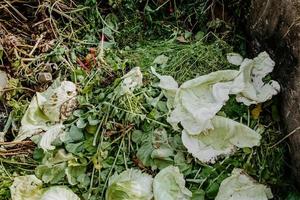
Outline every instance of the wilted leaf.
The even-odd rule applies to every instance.
[[[125,200],[123,199],[130,200],[151,200],[153,196],[152,191],[152,184],[153,180],[151,176],[147,174],[141,172],[141,171],[133,169],[129,169],[119,174],[114,174],[114,175],[110,177],[108,187],[106,194],[106,200]]]
[[[12,200],[80,200],[80,199],[73,191],[68,188],[64,186],[55,186],[47,188],[42,188],[42,181],[38,179],[33,175],[25,175],[27,176],[23,176],[15,177],[14,180],[13,185],[10,187]]]
[[[238,65],[237,66],[241,65],[242,61],[243,63],[243,58],[240,54],[236,53],[229,53],[228,52],[227,57],[228,62],[234,65]]]
[[[168,57],[162,54],[162,55],[157,56],[153,62],[154,64],[161,65],[161,67],[165,67],[169,59]]]
[[[52,186],[54,187],[47,188],[43,194],[40,200],[80,200],[80,199],[73,191],[68,188],[64,186]]]
[[[154,75],[161,80],[158,86],[162,89],[164,94],[167,98],[167,105],[169,109],[172,109],[174,105],[174,101],[176,94],[176,93],[178,89],[178,84],[174,79],[174,78],[170,76],[166,76],[158,74],[152,66],[151,69],[151,70]]]
[[[148,134],[148,135],[145,139],[141,141],[141,146],[138,150],[137,152],[137,156],[145,166],[151,166],[152,170],[157,168],[161,169],[169,165],[173,164],[174,160],[173,162],[174,151],[168,142],[168,136],[165,129],[161,128],[159,128],[150,133],[142,133],[144,134]]]
[[[182,139],[183,143],[190,153],[196,158],[203,162],[214,163],[216,159],[220,156],[229,155],[236,151],[236,147],[240,148],[258,146],[260,143],[261,136],[256,132],[248,127],[240,123],[234,121],[230,119],[219,116],[215,116],[212,120],[212,124],[215,129],[211,129],[204,133],[199,135],[193,136],[189,134],[184,130],[182,134]]]
[[[75,84],[71,82],[67,81],[59,82],[57,79],[47,90],[41,93],[36,93],[36,96],[34,96],[22,119],[21,124],[20,130],[18,135],[15,139],[15,141],[21,141],[32,136],[40,133],[45,132],[41,140],[40,146],[45,150],[50,150],[54,148],[51,144],[62,132],[63,128],[63,124],[59,124],[66,118],[60,118],[64,113],[60,112],[63,110],[68,110],[74,107],[74,102],[70,100],[73,100],[77,93]]]
[[[60,124],[56,124],[52,126],[43,134],[39,143],[39,147],[43,149],[44,150],[54,150],[55,148],[55,146],[52,146],[52,142],[63,132],[64,125]]]
[[[268,53],[262,51],[257,57],[253,59],[246,59],[241,63],[240,70],[240,74],[237,78],[240,85],[244,85],[244,89],[238,94],[236,98],[238,102],[242,102],[246,105],[261,103],[266,101],[272,98],[272,96],[277,94],[280,90],[280,86],[278,82],[274,81],[270,81],[266,83],[262,80],[271,72],[272,72],[275,64],[273,60],[270,57]]]
[[[120,93],[121,91],[121,95],[124,94],[129,94],[133,92],[134,90],[135,89],[141,86],[142,86],[143,82],[142,83],[143,77],[143,76],[141,72],[139,67],[136,67],[134,68],[122,77],[121,88]]]
[[[169,166],[169,167],[162,169],[155,177],[153,183],[153,187],[154,199],[157,200],[187,200],[191,198],[192,197],[192,193],[185,186],[185,181],[183,175],[180,173],[178,168],[173,166]]]
[[[250,177],[243,172],[243,170],[239,169],[234,169],[231,176],[227,178],[221,183],[219,191],[215,200],[265,200],[273,198],[273,197],[272,193],[270,189],[263,185],[258,183]]]
[[[255,108],[251,110],[251,114],[254,119],[258,119],[262,111],[262,105],[261,104],[257,104]]]
[[[15,177],[12,186],[10,187],[11,195],[12,200],[40,200],[41,195],[43,191],[41,190],[42,188],[42,181],[37,178],[33,175],[25,175],[27,176],[23,176]]]
[[[229,98],[229,94],[234,93],[239,90],[239,86],[235,85],[232,80],[238,75],[238,71],[232,70],[226,70],[224,71],[219,71],[215,72],[187,81],[181,85],[176,94],[174,102],[174,106],[175,108],[171,114],[168,120],[174,127],[180,122],[183,127],[189,134],[194,135],[199,135],[202,131],[213,128],[211,120],[222,107]]]

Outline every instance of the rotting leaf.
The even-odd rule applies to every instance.
[[[261,104],[257,104],[255,108],[251,110],[251,114],[253,118],[254,119],[258,119],[259,118],[262,111],[262,105]]]
[[[45,132],[42,137],[40,145],[44,150],[50,150],[54,148],[51,144],[63,131],[64,126],[61,124],[65,119],[64,113],[61,113],[61,110],[71,110],[67,107],[74,108],[74,104],[73,100],[77,94],[76,90],[76,86],[74,83],[67,81],[62,81],[56,80],[47,90],[41,93],[36,93],[36,96],[34,96],[22,119],[21,124],[20,130],[18,135],[15,139],[15,141],[21,141],[32,136],[40,133]]]

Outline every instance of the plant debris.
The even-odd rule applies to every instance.
[[[271,190],[275,200],[298,195],[293,190],[292,183],[285,178],[287,145],[283,142],[277,144],[284,136],[280,122],[276,95],[280,90],[279,84],[270,77],[275,64],[267,52],[263,52],[252,59],[245,58],[247,53],[243,34],[235,30],[235,20],[227,18],[226,7],[240,4],[233,0],[226,2],[200,0],[174,1],[139,1],[135,0],[111,1],[80,0],[40,1],[4,0],[0,4],[0,195],[2,200],[63,199],[102,200],[117,199],[195,200],[228,199],[268,199]],[[249,190],[254,196],[249,195]]]

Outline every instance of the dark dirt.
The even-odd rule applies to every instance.
[[[247,31],[251,38],[251,45],[250,49],[261,51],[266,50],[270,53],[277,64],[277,68],[275,71],[275,76],[280,82],[282,87],[281,100],[282,115],[286,128],[287,134],[292,134],[289,138],[290,146],[290,156],[292,160],[293,172],[298,183],[298,189],[300,189],[300,63],[298,62],[300,59],[300,0],[253,0],[248,18]]]

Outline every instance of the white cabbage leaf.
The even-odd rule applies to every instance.
[[[237,76],[239,72],[235,70],[224,70],[215,72],[187,81],[180,86],[176,94],[174,101],[174,107],[175,107],[167,121],[175,127],[180,122],[185,131],[192,135],[197,135],[201,133],[206,130],[213,128],[211,120],[220,110],[229,98],[229,94],[240,91],[239,85],[236,85],[233,80]]]
[[[154,75],[158,78],[160,79],[159,85],[158,86],[162,89],[165,96],[166,98],[167,96],[167,105],[169,109],[172,109],[174,105],[174,101],[176,94],[176,93],[178,89],[178,84],[172,76],[167,76],[158,74],[152,66],[151,69],[151,70]]]
[[[168,105],[172,105],[168,108],[173,108],[168,121],[174,129],[178,129],[178,122],[182,125],[183,129],[191,135],[197,135],[207,130],[215,128],[212,125],[211,120],[227,101],[230,94],[236,94],[237,101],[242,102],[247,105],[261,103],[266,101],[279,92],[280,88],[279,84],[275,81],[264,83],[263,78],[273,70],[275,64],[265,51],[252,60],[248,59],[244,59],[238,54],[232,53],[227,55],[228,61],[233,64],[237,65],[241,64],[240,70],[221,70],[184,82],[178,89],[178,83],[170,76],[162,76],[155,72],[154,68],[151,69],[153,74],[157,76],[160,80],[159,87],[164,91],[164,95],[168,98]]]
[[[37,100],[39,107],[42,111],[48,118],[51,122],[59,122],[61,119],[61,109],[64,104],[70,103],[70,100],[75,99],[73,98],[77,95],[76,86],[73,82],[68,81],[64,81],[60,82],[59,80],[56,80],[47,90],[41,93],[37,93]]]
[[[60,123],[54,125],[50,127],[49,128],[44,134],[43,134],[39,143],[40,148],[44,149],[45,150],[54,150],[55,148],[56,147],[51,145],[51,144],[57,137],[63,133],[64,125]]]
[[[152,189],[153,178],[149,175],[141,172],[141,171],[134,169],[129,169],[125,171],[124,171],[120,174],[114,174],[114,175],[110,177],[108,187],[106,193],[106,200],[151,200],[153,196]]]
[[[167,63],[169,59],[170,58],[166,56],[162,54],[162,55],[157,56],[157,57],[154,59],[153,64],[162,65],[163,68]]]
[[[228,52],[227,57],[228,62],[234,65],[240,66],[244,59],[243,58],[240,54],[236,53],[229,53]]]
[[[272,80],[265,83],[263,80],[267,75],[273,71],[275,63],[270,57],[268,53],[262,51],[256,58],[252,59],[246,59],[241,63],[240,70],[240,75],[236,78],[240,85],[244,85],[244,89],[237,95],[236,99],[238,102],[242,102],[246,105],[256,104],[264,102],[270,99],[275,95],[279,93],[280,89],[280,86],[278,82]]]
[[[182,141],[184,145],[191,154],[202,162],[207,163],[214,163],[218,157],[223,156],[229,155],[235,152],[236,148],[241,148],[258,146],[260,143],[261,135],[247,126],[230,119],[223,117],[219,116],[215,116],[212,120],[213,129],[208,130],[204,133],[199,135],[194,136],[189,134],[185,131],[182,132]]]
[[[42,188],[43,184],[41,180],[40,180],[34,175],[25,175],[27,176],[23,176],[15,177],[12,186],[10,187],[11,195],[12,200],[80,200],[80,199],[73,191],[68,188],[64,186],[54,186],[47,188]]]
[[[74,100],[77,94],[76,88],[75,84],[69,81],[61,81],[56,80],[47,90],[41,93],[37,92],[33,98],[23,117],[21,121],[21,125],[20,130],[18,135],[15,139],[15,141],[21,141],[25,139],[41,133],[46,132],[45,137],[43,137],[41,146],[46,150],[53,149],[49,143],[51,140],[51,142],[62,132],[63,126],[60,124],[65,120],[63,110],[69,111],[69,110],[74,108]],[[51,135],[52,132],[55,135]]]
[[[153,183],[153,187],[154,199],[157,200],[187,200],[191,198],[192,196],[192,192],[188,190],[185,186],[185,181],[183,176],[180,172],[178,168],[179,167],[170,166],[161,170],[155,177]]]
[[[232,175],[224,180],[223,181],[220,186],[219,191],[215,199],[216,200],[267,200],[273,198],[273,196],[271,190],[264,185],[258,183],[253,179],[243,172],[243,170],[239,169],[235,169],[232,171]]]
[[[122,77],[121,88],[121,92],[120,90],[121,95],[126,94],[131,94],[134,90],[135,89],[142,86],[143,84],[143,76],[141,72],[139,67],[136,67],[132,69],[126,74]]]
[[[11,196],[12,200],[40,200],[40,198],[43,192],[42,189],[42,181],[35,177],[37,176],[33,175],[25,175],[27,176],[23,176],[15,177],[13,183],[10,187]]]
[[[53,186],[49,188],[45,190],[45,191],[41,197],[40,200],[80,200],[80,199],[73,191],[68,188],[64,186]]]

